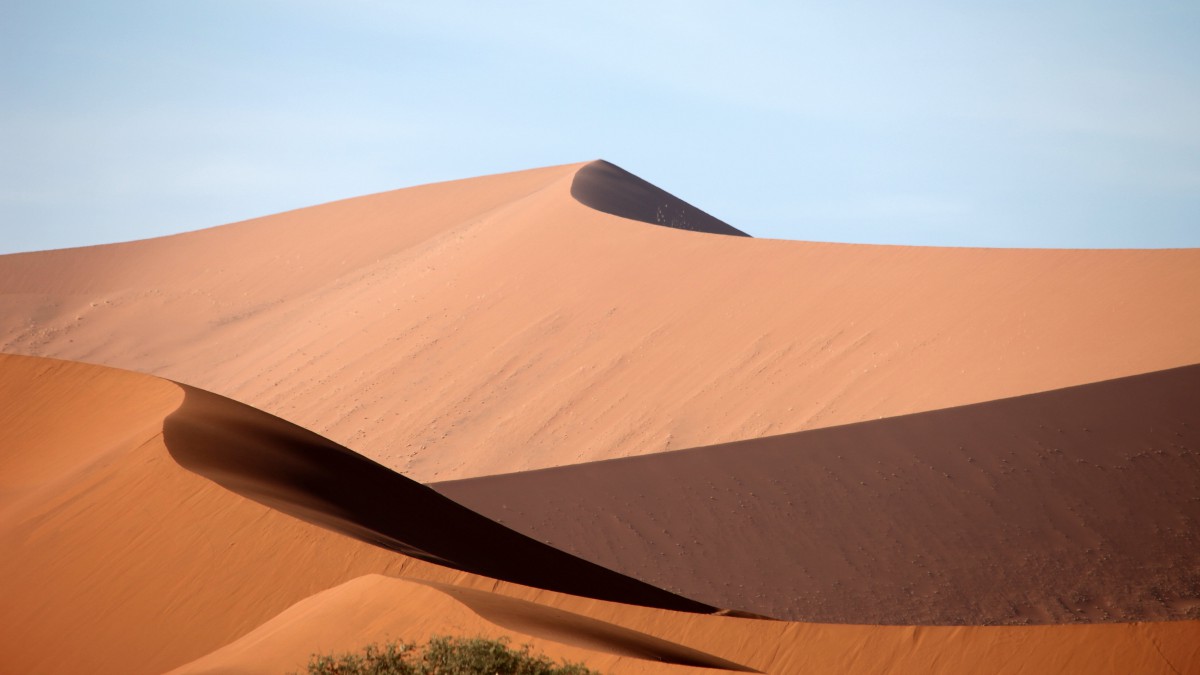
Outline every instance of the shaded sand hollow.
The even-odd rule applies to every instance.
[[[152,673],[186,665],[184,672],[278,672],[300,667],[311,649],[345,649],[363,640],[462,632],[502,636],[611,672],[721,672],[680,663],[785,673],[822,672],[1194,672],[1200,665],[1200,624],[1192,621],[1025,627],[902,627],[808,624],[681,612],[601,601],[520,586],[426,563],[283,514],[179,466],[172,456],[186,456],[237,489],[309,507],[306,517],[347,532],[346,520],[369,518],[338,492],[298,484],[283,470],[278,486],[228,461],[228,446],[274,458],[296,457],[298,447],[345,451],[275,418],[213,396],[190,410],[184,388],[156,378],[76,363],[0,355],[0,472],[5,478],[0,506],[0,548],[20,553],[0,558],[0,652],[13,672]],[[209,433],[192,432],[164,443],[166,419],[195,415],[189,426],[216,425]],[[301,452],[312,463],[330,462],[328,451]]]
[[[0,256],[0,350],[106,364],[161,375],[243,401],[311,429],[420,481],[447,480],[709,445],[950,407],[1200,363],[1200,250],[991,250],[849,245],[751,239],[721,221],[605,163],[588,163],[428,185],[337,202],[182,235],[114,245]]]

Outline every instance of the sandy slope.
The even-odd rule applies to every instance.
[[[436,635],[478,636],[509,639],[512,646],[531,645],[534,650],[556,659],[587,663],[602,672],[663,673],[747,672],[743,667],[649,635],[573,613],[485,591],[372,575],[361,577],[301,601],[233,643],[171,672],[175,675],[236,672],[272,674],[302,669],[313,652],[335,654],[360,650],[364,644],[393,642],[423,642]],[[701,664],[717,666],[712,670]]]
[[[1200,618],[1200,365],[992,402],[697,449],[436,484],[436,489],[477,511],[577,555],[706,602],[784,619],[887,624],[1016,624]]]
[[[163,375],[241,400],[312,429],[420,480],[459,478],[705,445],[984,401],[1200,362],[1200,251],[1060,251],[909,248],[759,240],[654,227],[603,212],[654,214],[683,227],[681,205],[618,173],[584,205],[571,196],[580,164],[412,188],[338,202],[200,232],[125,244],[0,257],[0,350],[83,360]]]
[[[83,364],[0,354],[0,405],[5,469],[20,465],[23,482],[5,492],[0,508],[0,549],[19,553],[0,558],[0,649],[10,664],[35,671],[80,672],[87,666],[103,672],[153,672],[203,654],[258,624],[302,597],[367,572],[401,572],[418,562],[330,531],[342,531],[451,566],[600,596],[696,610],[703,607],[572,558],[507,531],[400,475],[371,492],[380,479],[341,467],[331,453],[368,461],[290,424],[231,401],[185,388],[156,378]],[[254,502],[176,464],[173,456],[229,485],[330,528],[319,528]],[[353,475],[364,489],[358,495],[324,488],[328,482]],[[419,567],[447,580],[457,573],[442,567]],[[377,514],[363,513],[362,494],[373,500]],[[270,475],[252,470],[265,459],[274,465]]]
[[[174,671],[178,675],[208,673],[276,673],[304,665],[314,645],[327,652],[350,651],[366,641],[386,642],[405,635],[415,640],[449,632],[465,635],[507,636],[516,644],[526,644],[555,657],[584,662],[604,673],[715,673],[730,671],[682,666],[630,658],[630,652],[647,656],[646,632],[685,636],[695,645],[739,656],[761,671],[789,675],[974,673],[981,674],[1063,673],[1164,675],[1195,672],[1200,666],[1200,622],[1176,622],[1015,627],[901,627],[772,622],[675,613],[641,608],[597,607],[591,611],[614,610],[629,627],[623,630],[628,642],[616,645],[596,635],[594,628],[576,632],[578,625],[597,622],[573,613],[567,622],[557,615],[552,625],[538,620],[545,607],[478,590],[463,591],[377,576],[357,579],[304,600],[228,646]]]
[[[454,569],[539,588],[626,603],[711,614],[716,608],[683,598],[570,555],[507,528],[464,507],[429,488],[311,432],[247,406],[183,384],[185,396],[178,408],[162,421],[162,438],[169,453],[180,465],[236,493],[293,516],[358,539],[418,559]]]
[[[1187,672],[1200,666],[1197,622],[1015,628],[897,628],[802,624],[676,612],[586,599],[514,585],[417,561],[308,524],[240,496],[176,464],[163,443],[162,422],[184,402],[181,387],[154,378],[82,364],[0,355],[0,441],[5,467],[22,466],[20,487],[8,483],[0,516],[0,549],[19,552],[0,559],[0,648],[7,671],[50,673],[156,673],[220,651],[195,664],[259,672],[264,662],[301,664],[310,648],[348,648],[358,639],[464,632],[511,636],[518,644],[531,636],[541,648],[617,672],[680,672],[683,667],[646,664],[643,657],[697,659],[696,652],[769,672],[1044,672]],[[294,445],[293,427],[263,415],[249,424],[245,413],[219,416],[243,422],[223,428],[228,442],[238,428],[258,444]],[[434,587],[363,575],[392,574],[438,582]],[[413,606],[439,610],[413,613]]]
[[[6,496],[0,516],[0,614],[0,648],[7,672],[72,673],[157,673],[224,644],[305,596],[361,574],[399,568],[396,555],[299,522],[239,497],[175,464],[162,445],[162,420],[183,401],[183,391],[174,384],[149,377],[79,364],[0,355],[0,445],[7,465],[12,458],[36,458],[40,480],[36,486],[27,483],[13,501]]]

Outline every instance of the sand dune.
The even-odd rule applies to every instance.
[[[392,551],[454,569],[539,588],[626,603],[695,612],[713,612],[716,608],[680,597],[567,554],[508,529],[465,508],[430,489],[307,430],[219,396],[184,385],[185,399],[163,422],[162,433],[167,450],[179,464],[239,494],[296,517]]]
[[[445,480],[707,445],[985,401],[1200,362],[1200,250],[1082,251],[950,249],[822,244],[717,236],[648,225],[596,209],[649,218],[662,204],[661,194],[610,165],[580,164],[424,186],[318,206],[204,231],[131,243],[0,257],[0,350],[106,364],[161,375],[240,400],[310,429],[418,480]],[[716,232],[708,220],[692,226]]]
[[[303,597],[363,573],[408,571],[417,561],[307,523],[251,501],[177,465],[172,457],[224,484],[325,527],[444,565],[433,578],[454,579],[450,567],[512,577],[542,587],[695,611],[709,608],[627,579],[511,533],[427,489],[290,424],[231,401],[151,377],[82,364],[0,354],[0,410],[4,410],[4,469],[20,459],[29,476],[35,466],[41,482],[6,491],[0,509],[0,547],[20,554],[1,559],[0,648],[10,663],[36,671],[77,672],[87,666],[106,672],[153,672],[196,657],[230,640]],[[116,425],[139,433],[124,435],[109,433]]]
[[[658,673],[749,672],[747,668],[659,638],[574,613],[489,592],[447,585],[373,575],[359,578],[303,600],[231,644],[171,672],[176,675],[229,672],[273,674],[303,667],[312,653],[339,653],[356,650],[371,642],[405,641],[422,642],[433,636],[448,634],[510,639],[513,646],[528,644],[551,657],[577,662],[587,661],[591,667],[607,672]]]
[[[0,647],[6,671],[49,673],[155,673],[198,657],[244,633],[303,597],[362,574],[400,569],[399,556],[282,515],[240,497],[176,465],[162,444],[162,420],[183,402],[184,391],[172,383],[141,375],[73,363],[4,355],[0,357],[0,447],[5,458],[37,458],[40,480],[12,498],[6,494],[0,519],[0,598]]]
[[[722,672],[701,665],[779,673],[874,672],[1200,672],[1200,604],[1197,416],[1200,370],[1200,250],[1062,251],[913,248],[757,240],[608,163],[594,162],[398,190],[171,237],[105,246],[0,256],[0,350],[27,355],[0,355],[0,551],[0,617],[2,668],[23,672],[257,672],[303,661],[316,635],[329,650],[384,636],[412,639],[439,633],[505,635],[613,672]],[[705,613],[715,607],[843,624],[779,621]],[[1058,623],[1034,626],[854,625],[866,623]],[[474,478],[436,486],[482,516],[413,481]]]
[[[607,605],[588,609],[602,614],[609,609],[631,627],[625,630],[645,637],[644,631],[685,636],[697,646],[740,655],[762,671],[792,675],[892,673],[896,674],[963,673],[995,674],[1060,673],[1165,675],[1194,672],[1200,664],[1200,622],[1172,622],[1021,627],[907,627],[768,622]],[[578,624],[531,625],[525,614],[530,604],[477,589],[468,593],[493,605],[488,612],[447,594],[425,584],[378,576],[357,579],[302,601],[232,644],[175,671],[178,675],[223,672],[272,673],[304,664],[314,645],[325,651],[352,650],[365,641],[384,641],[402,636],[417,640],[448,631],[464,635],[507,636],[516,644],[528,643],[551,656],[584,662],[604,673],[721,673],[725,671],[630,658],[623,648],[600,641],[588,632],[575,632]],[[495,608],[503,608],[506,615],[498,618]]]
[[[898,628],[793,623],[680,612],[586,599],[502,582],[412,559],[303,522],[241,496],[175,464],[162,439],[163,420],[185,402],[183,388],[155,378],[76,363],[0,355],[1,444],[7,458],[39,454],[20,493],[7,492],[0,522],[0,546],[19,555],[0,558],[0,646],[7,668],[22,672],[153,673],[184,665],[230,644],[195,666],[213,665],[253,672],[276,657],[296,664],[314,632],[331,634],[330,642],[309,642],[318,648],[348,648],[357,638],[476,632],[559,644],[546,649],[617,672],[673,672],[689,667],[646,662],[636,655],[664,658],[661,641],[765,672],[1030,672],[1185,672],[1200,663],[1198,622],[1009,628]],[[329,596],[320,592],[373,572],[436,581],[439,600],[474,613],[464,622],[462,610],[415,615],[402,609],[424,599],[409,585],[378,582],[398,589],[392,611],[378,614],[337,590]],[[297,441],[294,428],[277,420],[248,431],[243,414],[206,416],[205,420],[247,431],[254,442],[290,447]],[[110,421],[149,432],[146,436],[104,433]],[[219,436],[246,449],[228,429]],[[280,620],[253,631],[287,610]]]
[[[696,599],[784,619],[854,623],[913,624],[1013,624],[1200,618],[1200,365],[950,409],[677,452],[436,484],[436,489],[471,508],[562,549]]]
[[[628,219],[690,231],[738,236],[750,236],[745,233],[616,166],[602,159],[580,167],[571,182],[570,195],[581,203],[602,212]]]

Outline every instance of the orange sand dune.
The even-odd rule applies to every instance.
[[[613,213],[715,233],[727,225],[607,164],[582,164],[429,185],[338,202],[198,232],[131,243],[0,257],[0,350],[102,363],[170,377],[246,402],[327,436],[417,480],[445,480],[706,445],[942,408],[1200,363],[1200,251],[981,250],[823,244],[719,236],[649,225]]]
[[[980,404],[677,452],[436,484],[435,488],[476,511],[581,557],[708,603],[785,619],[853,623],[914,624],[1018,624],[1200,618],[1200,369],[1199,365]]]
[[[448,565],[591,594],[694,610],[705,607],[625,578],[512,534],[399,475],[382,482],[367,468],[338,466],[328,453],[366,464],[370,462],[288,423],[230,401],[151,377],[82,364],[0,354],[0,385],[5,475],[36,476],[6,490],[0,508],[0,550],[19,552],[0,559],[0,651],[12,662],[31,669],[77,672],[87,664],[106,672],[153,671],[178,664],[223,644],[300,598],[367,572],[399,572],[416,561],[294,519],[242,497],[175,464],[174,456],[221,481],[323,525]],[[318,483],[357,478],[359,495],[326,489]],[[275,486],[253,471],[264,459],[274,462]],[[363,514],[361,495],[375,499],[377,514]],[[164,426],[170,426],[170,451],[164,444]],[[396,538],[413,536],[416,546]],[[118,434],[117,424],[134,433]],[[342,469],[325,475],[319,469]]]
[[[1191,673],[1200,667],[1200,622],[1174,622],[1013,627],[934,627],[864,626],[756,621],[608,605],[592,611],[613,610],[629,625],[652,632],[687,636],[694,644],[741,655],[765,672],[789,675],[977,673],[984,674],[1061,673],[1138,675]],[[481,590],[465,591],[470,600],[439,594],[435,588],[403,580],[378,576],[358,579],[302,601],[235,642],[173,672],[177,675],[208,673],[276,673],[303,666],[314,647],[330,652],[354,650],[367,642],[382,642],[403,637],[419,641],[436,634],[507,636],[516,644],[527,644],[554,657],[583,662],[604,673],[721,673],[730,671],[691,667],[629,658],[624,648],[605,643],[560,622],[550,626],[529,619],[530,604]]]
[[[302,669],[312,653],[341,653],[358,650],[365,644],[395,641],[423,642],[434,636],[447,634],[509,639],[514,647],[526,644],[553,658],[586,663],[603,672],[660,673],[753,672],[736,664],[649,635],[573,613],[490,592],[447,585],[372,575],[356,579],[301,601],[234,642],[176,670],[173,675],[234,672],[271,674]]]
[[[291,515],[375,545],[442,566],[535,587],[620,602],[695,612],[714,612],[716,608],[683,598],[572,556],[502,526],[393,471],[309,431],[211,393],[184,385],[185,399],[163,422],[163,439],[170,454],[180,465],[234,492]]]
[[[7,671],[49,673],[154,673],[187,664],[230,644],[212,657],[222,668],[286,658],[288,664],[302,662],[306,638],[324,630],[331,640],[313,647],[330,648],[413,629],[425,634],[467,632],[534,637],[556,653],[576,655],[614,672],[674,672],[686,666],[650,666],[634,656],[633,645],[662,651],[662,641],[765,672],[1188,672],[1200,667],[1197,622],[1015,628],[899,628],[803,624],[677,612],[594,600],[515,585],[418,561],[298,520],[243,497],[177,465],[163,442],[164,419],[185,404],[184,388],[151,377],[75,363],[0,354],[0,442],[5,470],[18,466],[20,479],[6,483],[0,515],[0,551],[17,552],[0,558],[0,646]],[[449,597],[483,618],[475,619],[454,608],[441,615],[415,616],[400,606],[382,616],[362,612],[352,584],[322,592],[372,572],[438,581],[439,603]],[[254,442],[274,456],[285,456],[296,440],[296,428],[228,401],[238,412],[203,414],[196,424],[217,424],[210,436],[248,451]],[[428,587],[376,579],[370,586],[399,605],[428,600]],[[330,522],[341,516],[336,504],[325,504]],[[566,622],[556,610],[579,616]]]

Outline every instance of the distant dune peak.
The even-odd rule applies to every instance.
[[[596,160],[582,167],[575,175],[571,188],[571,195],[584,205],[605,213],[652,224],[678,229],[715,234],[749,237],[749,235],[617,166],[604,160]]]

